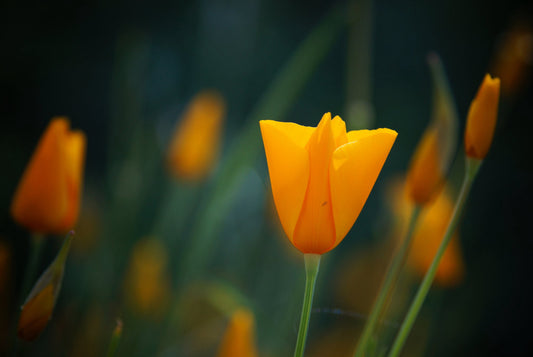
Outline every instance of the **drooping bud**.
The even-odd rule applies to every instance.
[[[17,332],[18,337],[27,341],[33,341],[38,337],[47,325],[52,316],[53,310],[59,294],[64,274],[66,260],[73,236],[73,231],[67,235],[67,236],[58,254],[54,260],[41,276],[36,283],[30,292],[23,306],[19,320]]]

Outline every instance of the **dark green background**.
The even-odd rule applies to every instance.
[[[13,191],[38,138],[53,115],[70,116],[73,127],[84,130],[88,138],[86,183],[98,189],[104,180],[109,144],[109,123],[117,112],[128,113],[128,108],[116,108],[114,81],[119,70],[132,72],[130,87],[136,95],[127,100],[141,120],[155,127],[162,151],[168,138],[168,130],[191,97],[205,87],[220,89],[228,102],[228,118],[225,147],[230,143],[249,112],[279,69],[298,45],[332,6],[334,2],[234,0],[230,1],[51,1],[28,4],[13,1],[0,5],[0,164],[0,236],[14,247],[18,278],[26,257],[26,233],[12,222],[8,212]],[[533,348],[532,310],[533,234],[531,135],[533,116],[532,87],[529,80],[523,91],[503,109],[506,121],[501,121],[491,150],[473,188],[462,226],[462,241],[468,276],[461,287],[446,292],[427,355],[448,356],[527,355]],[[517,16],[531,20],[531,3],[516,1],[454,1],[376,1],[374,11],[373,96],[376,114],[376,126],[393,128],[400,133],[382,175],[403,171],[430,115],[431,84],[425,58],[429,50],[441,54],[458,107],[462,129],[469,104],[490,62],[498,37]],[[288,120],[314,126],[326,110],[344,116],[347,34],[345,29],[290,111]],[[379,194],[373,194],[343,249],[360,247],[377,211]],[[129,39],[135,43],[126,62],[132,68],[119,68],[117,44]],[[121,136],[128,138],[132,129],[124,125]],[[257,166],[263,176],[265,164],[262,156]],[[375,191],[380,192],[383,182],[379,180]]]

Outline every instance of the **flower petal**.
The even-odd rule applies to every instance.
[[[336,235],[336,240],[332,249],[339,244],[349,231],[357,218],[369,195],[394,142],[397,135],[395,131],[388,129],[378,129],[376,130],[364,130],[347,133],[349,143],[336,149],[332,158],[329,173],[332,204]]]
[[[348,141],[345,122],[338,116],[336,116],[332,119],[331,124],[331,126],[335,143],[336,148],[347,143]]]
[[[61,231],[65,231],[73,228],[77,220],[79,213],[84,164],[85,159],[86,139],[85,134],[80,131],[71,131],[65,138],[64,151],[65,149],[66,171],[66,187],[68,199],[68,204],[67,211],[63,220],[58,229]]]
[[[292,123],[278,122],[270,120],[261,120],[260,125],[269,171],[274,200],[281,223],[288,237],[292,241],[294,230],[302,207],[309,178],[309,160],[308,153],[305,147],[315,128],[302,126]]]
[[[296,248],[305,254],[309,253],[314,254],[323,254],[328,251],[335,241],[336,236],[332,210],[331,205],[331,198],[329,184],[329,168],[333,153],[336,149],[332,124],[331,115],[327,112],[321,120],[306,146],[310,161],[309,176],[305,197],[294,232],[292,242]]]
[[[22,177],[13,199],[11,210],[14,219],[20,224],[34,232],[46,233],[57,232],[58,226],[65,215],[68,208],[68,196],[65,188],[66,164],[62,145],[68,132],[69,124],[65,118],[54,118],[41,138],[33,155]]]

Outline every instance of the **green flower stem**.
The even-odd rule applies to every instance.
[[[318,271],[319,271],[320,261],[321,255],[315,254],[304,254],[306,277],[304,297],[297,340],[294,357],[303,357],[304,353],[310,317],[311,310]]]
[[[441,259],[447,247],[449,242],[455,231],[465,205],[466,200],[482,161],[470,158],[466,158],[466,170],[461,190],[454,209],[453,214],[438,250],[422,282],[401,326],[397,336],[389,353],[388,357],[394,357],[399,355],[415,321],[431,286]]]
[[[407,232],[388,269],[383,283],[373,306],[368,320],[364,328],[358,345],[354,353],[355,357],[365,356],[366,350],[384,309],[387,298],[394,289],[403,265],[404,265],[410,246],[418,217],[422,208],[417,205],[413,209],[409,223]]]
[[[112,334],[111,339],[107,353],[107,357],[114,357],[120,341],[122,334],[123,325],[122,320],[118,319],[117,318],[116,326]]]

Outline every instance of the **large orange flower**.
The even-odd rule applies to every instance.
[[[398,133],[390,129],[362,130],[346,132],[345,122],[337,115],[332,121],[330,113],[325,113],[317,128],[301,126],[296,124],[269,120],[259,121],[265,149],[275,204],[284,230],[292,244],[303,253],[320,254],[328,252],[340,243],[355,222],[377,178]]]
[[[12,216],[19,224],[36,233],[64,233],[73,228],[78,218],[84,164],[86,141],[85,135],[80,131],[70,131],[68,122],[66,118],[54,118],[41,138],[33,155],[20,181],[14,196],[11,207]]]

